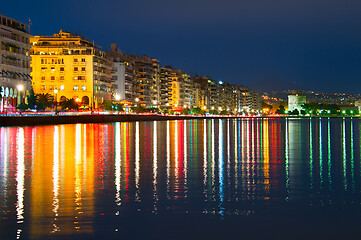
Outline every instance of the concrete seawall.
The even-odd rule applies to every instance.
[[[199,119],[210,118],[210,117],[200,116],[179,116],[157,115],[146,115],[138,114],[140,115],[126,114],[111,114],[107,115],[103,114],[90,114],[86,115],[62,115],[56,116],[52,115],[42,116],[0,116],[0,126],[29,126],[44,125],[63,124],[86,123],[96,123],[119,122],[146,121],[156,121],[171,120],[194,119]],[[213,118],[231,118],[226,116],[222,117],[222,116],[217,117],[212,117]]]

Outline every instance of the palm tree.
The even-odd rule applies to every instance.
[[[48,93],[40,93],[42,94],[38,94],[36,95],[37,99],[37,102],[44,104],[44,106],[49,107],[51,106],[52,102],[52,96]]]

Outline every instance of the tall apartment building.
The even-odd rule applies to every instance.
[[[171,79],[173,69],[170,66],[160,67],[159,78],[159,83],[160,93],[159,91],[160,97],[159,104],[159,108],[164,109],[168,109],[170,105],[170,101],[171,95],[170,90],[172,86],[172,77]]]
[[[260,95],[256,92],[249,89],[245,87],[240,87],[239,90],[240,94],[239,95],[239,112],[252,113],[254,113],[259,112],[259,111],[261,107],[261,99]]]
[[[181,110],[185,108],[192,108],[191,94],[191,90],[192,82],[190,76],[184,72],[185,71],[173,69],[171,73],[170,79],[171,79],[169,90],[169,104],[172,109],[177,110]]]
[[[61,101],[72,98],[78,102],[81,106],[93,107],[97,108],[99,103],[111,99],[112,91],[111,92],[112,82],[111,74],[112,68],[111,62],[103,51],[93,43],[83,37],[60,30],[60,32],[51,36],[35,36],[31,38],[31,55],[32,59],[31,64],[32,68],[33,88],[35,93],[48,93],[57,98],[56,101]],[[53,90],[58,89],[57,95]]]
[[[192,77],[192,82],[194,87],[193,90],[193,106],[195,106],[199,107],[203,110],[210,109],[209,102],[209,96],[208,92],[209,84],[208,79],[209,81],[209,77],[205,76],[196,76]]]
[[[29,32],[29,26],[6,16],[0,14],[0,90],[0,111],[11,108],[15,108],[19,104],[27,101],[25,96],[29,95],[29,91],[31,87],[30,66],[30,43],[29,39],[31,36]]]
[[[116,44],[111,44],[111,50],[107,53],[112,59],[113,68],[112,71],[113,88],[113,92],[112,101],[121,101],[125,103],[131,103],[133,100],[133,93],[132,89],[133,81],[133,76],[134,74],[132,62],[130,57],[119,50],[116,46]]]

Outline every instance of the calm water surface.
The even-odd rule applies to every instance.
[[[360,119],[323,119],[312,119],[184,120],[174,121],[68,125],[0,128],[0,239],[235,239],[360,239],[361,210]]]

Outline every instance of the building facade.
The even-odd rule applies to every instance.
[[[73,98],[79,105],[90,108],[97,108],[99,104],[106,100],[111,100],[112,90],[112,80],[111,75],[112,67],[111,62],[103,51],[93,43],[80,36],[66,32],[60,30],[59,34],[55,34],[52,36],[35,36],[31,38],[32,75],[34,92],[38,94],[45,93],[49,93],[58,102]]]
[[[28,97],[31,86],[30,67],[30,39],[29,26],[6,16],[0,14],[0,97],[1,95],[0,104],[0,111],[11,109],[15,109],[19,104],[27,101],[26,95]]]
[[[297,95],[289,95],[288,98],[288,111],[291,112],[297,109],[299,113],[301,112],[302,108],[301,106],[306,103],[306,96],[302,95],[301,95],[295,94]]]

